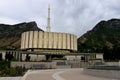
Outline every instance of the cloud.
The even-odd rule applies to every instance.
[[[12,19],[4,17],[0,17],[0,24],[7,23],[5,24],[10,24],[10,25],[19,23],[19,21]]]
[[[13,1],[7,0],[0,0],[0,23],[4,22],[4,23],[8,24],[12,24],[20,22],[23,22],[36,21],[39,27],[45,30],[47,23],[47,7],[49,2],[51,5],[51,25],[52,31],[59,32],[64,32],[76,34],[78,37],[82,35],[86,32],[94,27],[99,21],[103,20],[107,20],[113,18],[120,18],[120,4],[119,6],[120,0],[11,0]]]
[[[62,0],[59,3],[58,1],[59,5],[62,5],[62,8],[56,13],[61,13],[55,17],[60,16],[59,21],[56,21],[56,23],[61,23],[63,25],[64,25],[61,30],[62,31],[64,32],[65,31],[73,33],[78,35],[79,36],[86,32],[87,31],[93,28],[99,21],[103,20],[107,20],[113,18],[120,18],[119,16],[120,16],[119,12],[118,10],[120,9],[119,6],[120,8],[119,1],[117,0],[102,0],[104,1],[98,0],[74,0],[76,1],[70,0],[66,0],[66,2],[62,3],[64,1]],[[59,6],[56,8],[60,8]],[[60,27],[62,25],[58,26]],[[57,29],[59,30],[59,28]]]

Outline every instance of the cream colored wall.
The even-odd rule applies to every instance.
[[[29,45],[28,41],[29,43],[29,32],[26,32],[25,37],[25,48],[28,48],[28,43]]]
[[[63,41],[62,38],[62,34],[60,33],[58,33],[58,49],[62,49],[62,44],[63,46],[62,41]]]
[[[54,34],[50,33],[49,34],[48,40],[49,40],[48,44],[48,48],[52,48],[53,44],[52,46],[53,42],[53,35]]]
[[[43,32],[39,31],[39,35],[38,44],[38,48],[43,48],[43,43],[44,42],[43,38],[44,40],[43,36]]]
[[[78,51],[77,50],[77,38],[78,37],[74,36],[74,50]]]
[[[44,41],[43,48],[47,48],[48,42],[48,32],[45,32],[44,35]]]
[[[67,44],[67,49],[71,50],[70,49],[70,36],[71,35],[67,34],[67,42],[66,40]]]
[[[62,34],[63,36],[63,43],[62,41],[63,46],[62,49],[66,49],[66,41],[67,37],[66,39],[66,34]]]
[[[74,48],[74,38],[72,34],[70,39],[71,41],[70,45],[71,43],[71,50],[75,49]]]
[[[33,31],[30,31],[29,34],[29,48],[33,48]]]
[[[72,50],[76,51],[77,49],[77,37],[74,35],[66,33],[62,33],[50,32],[34,31],[27,31],[29,32],[25,32],[22,34],[21,49],[32,48],[43,48],[50,49],[48,48],[53,49],[59,49]]]
[[[22,37],[21,40],[21,49],[24,49],[25,40],[25,36],[24,35],[26,34],[22,34],[21,37]]]
[[[34,31],[33,36],[34,34],[33,39],[33,46],[34,48],[38,48],[38,37],[39,39],[38,35],[38,31]]]
[[[57,33],[54,33],[53,36],[53,48],[56,49],[57,49],[57,39],[58,41]]]

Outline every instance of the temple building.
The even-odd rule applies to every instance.
[[[35,31],[29,31],[22,33],[21,42],[21,50],[28,51],[35,51],[44,52],[48,52],[46,53],[51,52],[53,53],[56,52],[54,53],[59,52],[70,53],[72,51],[77,51],[77,37],[75,35],[67,33],[50,32]]]
[[[50,3],[48,6],[48,15],[47,24],[46,31],[29,31],[22,33],[21,38],[21,49],[22,51],[37,52],[42,53],[57,54],[69,54],[71,52],[76,52],[77,50],[77,37],[73,34],[66,33],[56,32],[51,32],[50,21]],[[58,56],[54,56],[53,54],[53,57],[64,57],[59,55]],[[48,56],[50,55],[46,56],[46,58],[50,57]]]

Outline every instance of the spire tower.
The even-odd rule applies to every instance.
[[[47,23],[47,27],[46,28],[47,32],[50,32],[50,4],[48,4],[48,14]]]

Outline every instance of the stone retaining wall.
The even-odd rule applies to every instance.
[[[106,65],[113,66],[119,66],[119,62],[105,62]]]
[[[52,68],[56,68],[56,63],[54,62],[11,62],[11,67],[14,67],[19,66],[24,67],[29,69],[30,68],[49,68],[47,69]]]

